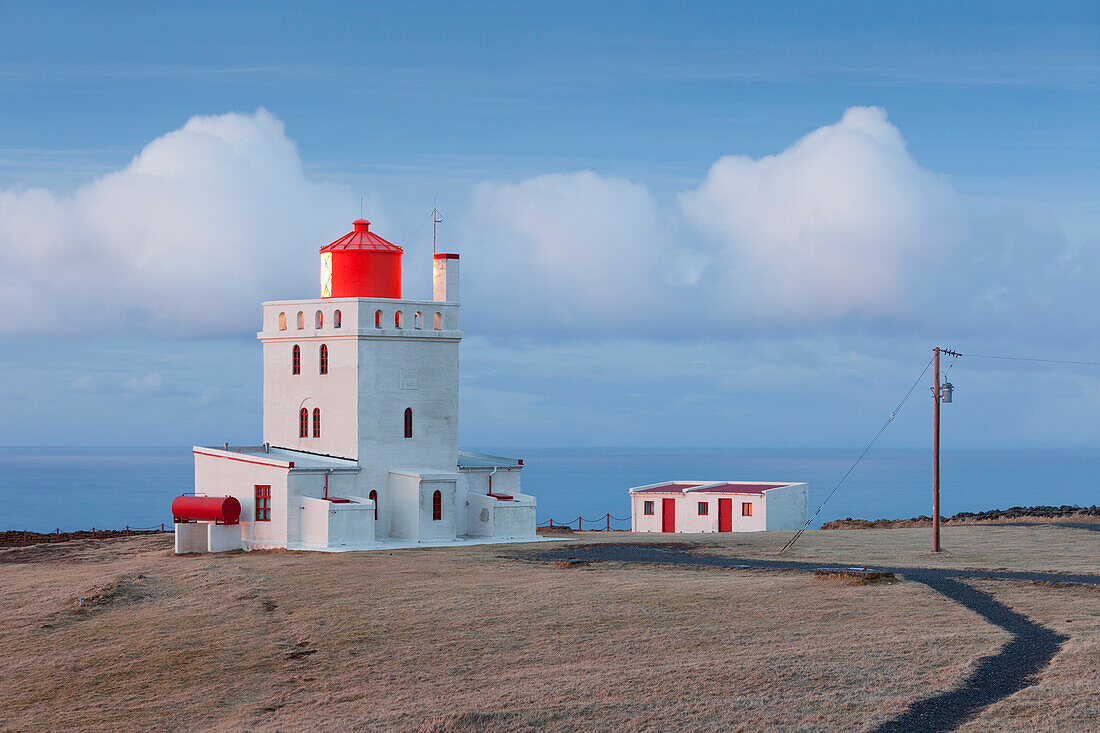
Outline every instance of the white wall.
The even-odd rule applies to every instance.
[[[675,532],[680,533],[697,533],[718,532],[718,502],[721,497],[732,500],[732,532],[761,531],[767,528],[764,496],[753,494],[724,494],[695,492],[673,494],[641,493],[631,494],[632,514],[632,532],[662,532],[662,499],[674,498],[676,502]],[[742,517],[742,502],[753,504],[752,517]],[[654,513],[651,517],[644,514],[644,501],[654,501]],[[698,503],[708,502],[708,516],[698,516]]]
[[[662,498],[674,498],[679,499],[681,493],[658,494],[652,493],[631,494],[632,504],[632,531],[641,532],[662,532]],[[644,501],[654,501],[654,513],[651,517],[644,514]],[[677,529],[679,529],[679,517],[677,517]]]
[[[422,477],[420,492],[420,540],[454,539],[457,534],[456,477],[448,479]],[[442,504],[441,519],[433,520],[433,496],[435,491],[440,491]]]
[[[353,459],[357,457],[358,439],[357,405],[358,359],[358,299],[319,299],[304,301],[286,301],[263,304],[264,330],[258,334],[263,343],[263,441],[276,446]],[[309,411],[308,437],[302,438],[299,433],[299,410],[304,407]],[[295,344],[301,348],[301,369],[298,375],[292,374],[292,355]],[[321,436],[313,439],[313,408],[321,409]],[[328,374],[319,374],[321,344],[328,347]],[[278,331],[278,313],[287,313],[287,331]],[[296,328],[297,311],[305,313],[305,327],[301,331]],[[315,314],[320,309],[325,319],[321,329],[315,329]],[[333,312],[341,310],[341,328],[334,328]]]
[[[766,498],[766,530],[796,530],[801,528],[808,518],[808,484],[800,483],[785,487],[767,490],[765,494]]]
[[[395,538],[414,540],[420,539],[420,519],[419,514],[420,480],[419,475],[392,471],[388,475],[388,488],[387,495],[390,505],[390,525],[388,534]]]
[[[194,447],[195,472],[195,492],[211,496],[233,496],[240,502],[243,537],[249,549],[286,547],[288,533],[287,492],[289,465],[283,461],[264,462],[262,457],[236,455],[215,449]],[[271,485],[271,521],[255,522],[255,485]]]

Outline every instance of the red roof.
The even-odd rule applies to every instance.
[[[702,484],[695,482],[674,482],[638,490],[633,493],[682,493],[683,489],[701,486]]]
[[[716,485],[706,485],[693,491],[708,493],[739,493],[762,494],[764,491],[785,486],[789,486],[791,484],[764,484],[742,483],[727,483]]]
[[[370,222],[364,219],[358,219],[353,224],[353,231],[319,249],[320,253],[335,251],[367,251],[404,253],[402,248],[369,231]]]
[[[762,494],[767,490],[793,485],[789,483],[714,483],[692,482],[671,482],[661,485],[635,490],[631,493],[650,493],[681,494],[686,490],[690,493],[719,493]]]

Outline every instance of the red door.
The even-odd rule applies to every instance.
[[[732,532],[732,509],[733,503],[731,498],[719,498],[718,503],[718,522],[719,532]]]
[[[675,532],[675,508],[676,500],[673,498],[662,498],[662,532],[669,533]]]

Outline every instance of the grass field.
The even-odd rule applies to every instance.
[[[330,555],[276,552],[174,557],[167,535],[0,550],[0,609],[6,624],[0,640],[0,730],[114,729],[203,730],[768,730],[791,731],[866,730],[898,713],[912,700],[952,686],[969,672],[980,656],[996,653],[1009,635],[919,583],[852,585],[792,572],[739,571],[609,563],[564,568],[525,559],[518,545]],[[1097,662],[1100,658],[1100,590],[1007,582],[975,581],[1000,600],[1071,637],[1037,684],[989,708],[964,730],[1089,730],[1097,718]],[[1098,571],[1100,535],[1082,530],[1024,527],[953,527],[943,536],[950,553],[934,558],[921,546],[926,529],[809,532],[793,557],[872,563]],[[716,538],[686,537],[702,552],[773,558],[784,532]],[[571,541],[668,540],[617,533],[611,537],[583,534]]]

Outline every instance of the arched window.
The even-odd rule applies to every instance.
[[[308,417],[309,417],[307,408],[302,407],[300,411],[299,420],[299,437],[304,438],[308,437]]]
[[[323,344],[320,346],[319,365],[319,372],[322,376],[328,374],[328,352],[327,345]]]
[[[414,329],[423,329],[423,318],[422,313],[418,311],[414,315]]]
[[[323,329],[323,315],[322,311],[318,310],[315,314],[315,329]]]
[[[341,328],[342,322],[342,316],[341,311],[337,309],[334,311],[333,318],[333,328]]]
[[[395,311],[395,328],[399,329],[403,327],[403,315],[401,311]]]
[[[368,499],[374,502],[374,518],[377,522],[378,516],[378,507],[377,494],[376,490],[371,490],[368,495]]]
[[[304,312],[300,311],[297,314],[297,329],[301,330],[304,329]]]
[[[404,415],[404,438],[411,438],[413,434],[413,414],[411,408],[406,408]]]
[[[375,317],[375,328],[382,328],[382,310],[376,310]]]
[[[292,351],[292,374],[296,375],[300,374],[301,368],[301,351],[299,345],[295,344]]]
[[[438,521],[442,519],[442,496],[441,491],[437,490],[433,493],[432,511],[433,513],[433,521]]]
[[[314,408],[313,413],[313,437],[318,439],[321,435],[321,413],[319,408]]]
[[[436,312],[434,316],[434,330],[442,330],[442,313]]]
[[[278,330],[286,330],[287,327],[286,322],[286,312],[280,312],[278,318]]]

